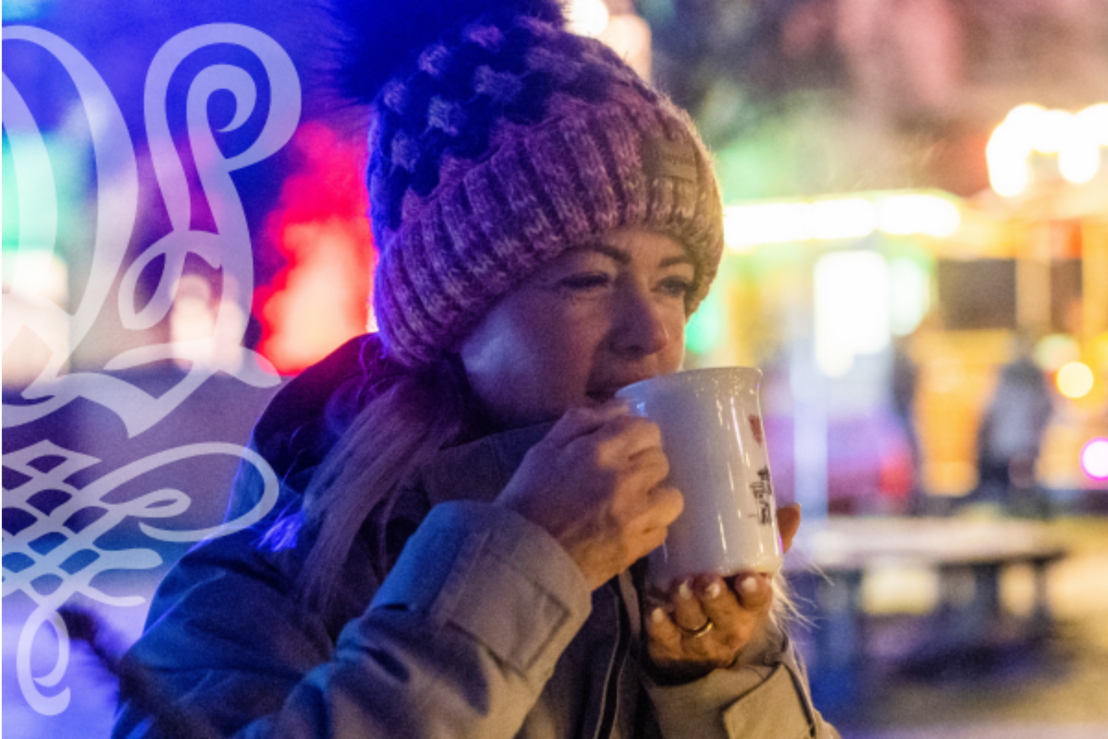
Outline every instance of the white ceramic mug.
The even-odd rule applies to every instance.
[[[666,589],[691,575],[713,572],[727,576],[743,571],[777,572],[783,557],[759,401],[760,369],[737,367],[693,370],[660,376],[622,388],[615,395],[629,402],[633,413],[657,422],[671,468],[666,483],[684,494],[684,511],[669,528],[666,542],[649,556],[649,580],[653,586]]]

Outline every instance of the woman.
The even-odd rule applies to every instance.
[[[434,4],[436,25],[417,24],[401,39],[392,30],[413,25],[406,8],[346,7],[366,54],[351,54],[352,91],[374,105],[369,188],[378,263],[374,297],[380,332],[351,342],[283,388],[255,428],[253,442],[282,478],[281,501],[262,527],[206,543],[183,558],[159,589],[145,633],[129,655],[117,737],[173,732],[252,737],[639,737],[790,737],[835,735],[810,705],[804,676],[771,614],[772,586],[765,576],[697,577],[667,593],[643,594],[640,558],[660,543],[682,507],[680,492],[663,486],[668,466],[657,429],[612,399],[624,384],[680,369],[684,327],[715,274],[723,243],[719,194],[706,154],[687,117],[648,87],[602,44],[566,33],[558,6],[545,2]],[[231,515],[256,503],[261,483],[245,468],[235,486]],[[779,519],[787,543],[799,524],[799,511],[784,508]],[[376,71],[374,59],[407,60],[397,70]]]

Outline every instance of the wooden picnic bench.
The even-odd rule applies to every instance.
[[[785,569],[805,612],[814,619],[808,642],[814,684],[829,702],[851,701],[860,689],[867,670],[872,615],[865,611],[862,594],[866,578],[878,569],[898,566],[929,569],[938,575],[939,593],[932,612],[915,617],[912,625],[919,645],[915,655],[939,662],[1013,641],[1029,643],[1050,634],[1052,619],[1046,587],[1048,566],[1064,557],[1067,550],[1052,538],[1046,526],[1032,521],[931,518],[873,517],[869,518],[834,518],[812,525],[787,559]],[[1001,596],[1001,579],[1006,568],[1028,566],[1034,579],[1033,602],[1029,615],[1019,618],[1005,612]]]

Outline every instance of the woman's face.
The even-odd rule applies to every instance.
[[[460,347],[460,354],[471,386],[493,422],[504,429],[555,420],[571,407],[596,405],[612,399],[617,389],[633,382],[678,370],[684,354],[685,300],[694,279],[694,266],[683,247],[671,237],[639,229],[622,229],[558,256],[498,302]]]

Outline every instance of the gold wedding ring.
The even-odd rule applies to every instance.
[[[703,625],[696,629],[691,630],[678,626],[687,637],[699,639],[711,631],[714,627],[714,622],[709,618]]]

